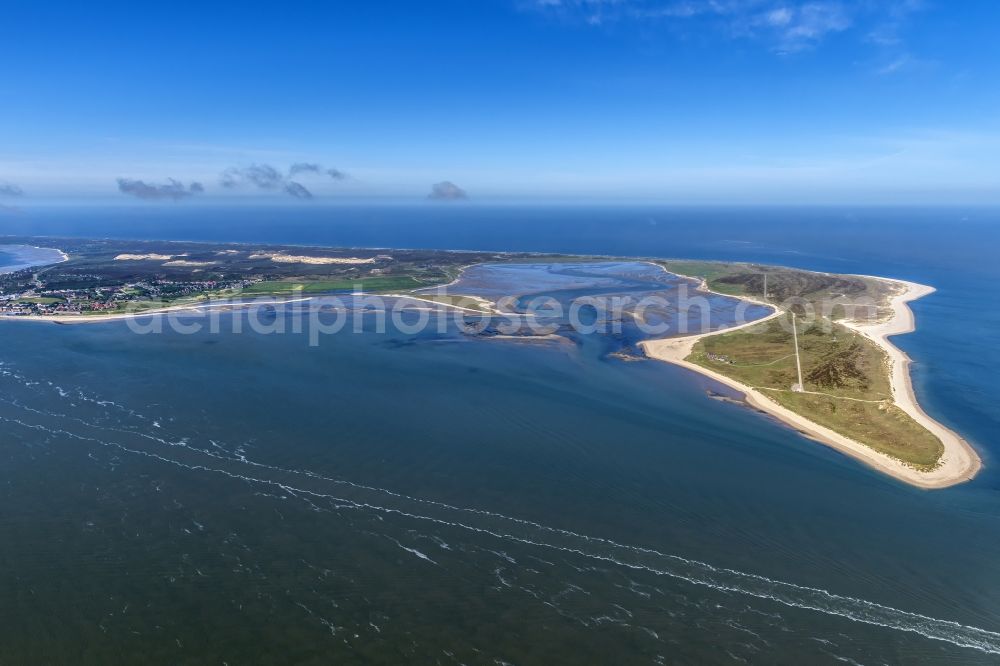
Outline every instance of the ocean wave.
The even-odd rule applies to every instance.
[[[285,493],[319,511],[321,502],[338,508],[370,512],[468,532],[498,540],[568,554],[630,570],[670,578],[719,591],[763,599],[789,607],[808,610],[873,626],[917,634],[926,638],[991,654],[1000,654],[1000,633],[990,630],[894,608],[879,603],[718,566],[645,547],[620,543],[606,538],[587,535],[488,510],[458,506],[406,495],[387,489],[323,475],[307,469],[285,468],[223,453],[225,448],[211,440],[214,451],[193,446],[188,438],[159,437],[142,431],[96,424],[74,416],[30,407],[15,399],[1,399],[3,403],[23,412],[87,427],[94,435],[120,434],[153,444],[153,450],[28,420],[0,415],[3,423],[83,443],[101,446],[194,472],[214,474]],[[396,541],[399,547],[428,562],[438,564],[422,552]],[[242,473],[247,467],[288,479]],[[171,451],[195,457],[189,461],[165,453]],[[515,560],[499,549],[494,553],[513,564]],[[343,491],[334,494],[328,486],[339,486]],[[137,415],[118,405],[123,414]],[[115,403],[94,400],[109,407]]]

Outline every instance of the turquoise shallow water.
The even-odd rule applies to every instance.
[[[615,362],[595,337],[570,346],[513,343],[448,334],[337,334],[310,348],[305,335],[135,335],[122,323],[76,327],[0,322],[0,426],[0,587],[0,641],[4,662],[295,662],[546,663],[995,663],[1000,643],[1000,507],[990,445],[998,424],[995,349],[996,302],[990,226],[877,218],[881,224],[909,224],[924,241],[902,249],[877,242],[881,228],[862,218],[854,229],[855,251],[818,238],[826,212],[799,222],[736,218],[704,253],[843,270],[924,280],[940,291],[915,306],[920,331],[899,341],[915,358],[917,392],[932,413],[965,434],[983,450],[988,467],[974,483],[933,494],[901,486],[742,407],[708,397],[704,380],[663,364]],[[699,255],[690,240],[637,233],[649,220],[622,212],[609,246],[634,236],[633,254]],[[535,226],[537,250],[583,251],[601,220],[580,215],[575,237],[557,215]],[[487,215],[474,241],[486,243],[495,232]],[[339,227],[343,244],[355,244],[360,232]],[[447,218],[425,235],[447,233]]]
[[[635,348],[636,342],[649,338],[698,332],[758,319],[770,314],[770,309],[698,290],[696,281],[671,274],[653,263],[632,261],[597,262],[482,264],[467,268],[446,290],[453,294],[469,294],[494,300],[501,310],[523,314],[516,321],[508,322],[501,317],[478,325],[490,332],[503,332],[505,325],[509,331],[558,334],[581,344],[597,345],[609,351],[631,350],[636,356],[642,356]],[[433,295],[435,288],[425,290]]]

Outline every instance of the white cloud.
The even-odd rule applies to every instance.
[[[782,27],[786,26],[792,21],[793,15],[792,11],[786,7],[771,10],[765,14],[765,20],[771,25],[777,27]]]
[[[534,0],[528,6],[536,11],[576,20],[594,26],[615,23],[635,23],[672,22],[679,26],[715,28],[719,33],[761,41],[777,52],[788,53],[815,47],[830,35],[858,28],[869,42],[898,44],[900,27],[907,16],[922,7],[920,0],[897,0],[882,2],[867,0]]]
[[[910,64],[911,60],[908,56],[904,54],[896,58],[884,65],[876,69],[876,73],[880,75],[887,75],[895,73]]]
[[[782,38],[788,48],[803,48],[812,45],[821,40],[830,33],[841,32],[849,28],[852,21],[848,14],[840,5],[832,3],[814,3],[805,5],[798,9],[793,20],[783,28]]]

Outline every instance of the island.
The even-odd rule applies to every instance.
[[[907,303],[933,292],[932,288],[910,282],[870,276],[840,275],[749,263],[554,255],[550,254],[377,248],[327,248],[279,245],[0,237],[0,248],[23,248],[26,257],[55,257],[48,265],[0,267],[0,317],[62,323],[90,323],[265,298],[278,302],[328,294],[379,294],[473,315],[508,314],[519,310],[480,285],[463,283],[460,278],[471,266],[529,264],[533,266],[580,263],[606,266],[615,261],[645,264],[675,281],[654,286],[668,291],[680,280],[697,292],[752,304],[765,315],[689,335],[649,336],[637,342],[638,354],[622,349],[608,356],[622,360],[657,359],[691,370],[738,391],[748,404],[816,440],[904,482],[922,488],[943,488],[974,478],[982,463],[974,448],[959,435],[926,414],[917,401],[910,381],[909,359],[889,338],[915,330],[914,317]],[[499,333],[494,329],[475,329],[477,335],[499,339],[567,341],[553,330],[540,335]],[[627,307],[619,316],[641,323],[649,311]]]
[[[770,305],[774,311],[767,318],[724,330],[641,342],[648,356],[693,370],[741,392],[749,404],[819,441],[905,482],[924,488],[943,488],[973,479],[983,463],[968,441],[926,414],[915,398],[909,371],[910,358],[888,338],[915,330],[914,316],[907,304],[934,291],[930,286],[872,276],[838,275],[739,263],[671,261],[662,263],[667,270],[698,278],[704,289]],[[808,325],[795,320],[809,311]]]

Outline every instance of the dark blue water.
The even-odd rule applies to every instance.
[[[708,398],[705,381],[664,364],[615,362],[586,346],[535,346],[432,333],[337,335],[312,348],[298,335],[135,335],[120,323],[76,327],[1,322],[0,562],[2,644],[9,662],[60,661],[103,663],[117,660],[207,663],[356,661],[442,663],[995,663],[1000,633],[1000,496],[992,451],[1000,423],[997,350],[1000,214],[982,210],[743,210],[490,208],[218,210],[173,208],[120,211],[30,210],[5,227],[7,232],[325,244],[507,249],[748,260],[912,279],[940,289],[915,305],[919,331],[896,341],[913,356],[917,393],[929,412],[967,437],[983,454],[987,466],[975,482],[930,493],[902,486],[737,405]]]

